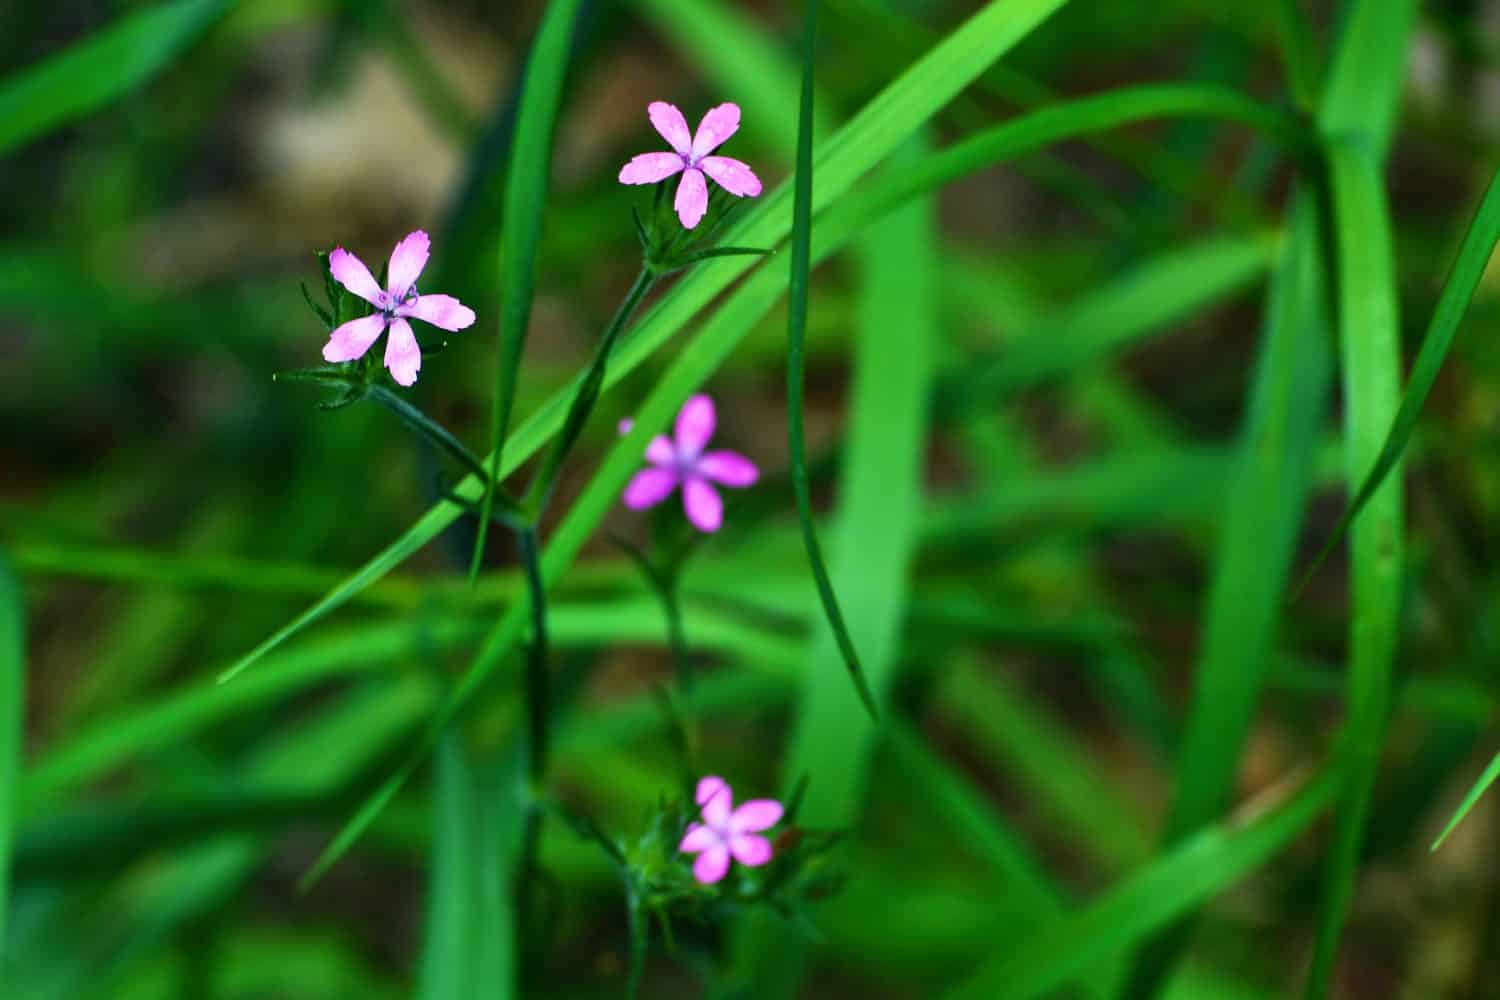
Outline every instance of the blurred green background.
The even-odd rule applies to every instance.
[[[1500,5],[1486,0],[1224,4],[1212,0],[1017,0],[1014,8],[1061,8],[927,113],[863,185],[914,174],[930,151],[1080,96],[1174,82],[1248,96],[1326,158],[1212,112],[1084,132],[956,179],[867,224],[812,279],[807,424],[822,537],[855,640],[885,707],[877,727],[855,699],[813,593],[788,484],[784,299],[698,381],[718,401],[719,443],[753,457],[766,476],[687,566],[682,587],[706,770],[727,776],[741,797],[777,794],[807,776],[806,825],[843,831],[844,887],[788,923],[732,906],[653,934],[643,996],[777,997],[1073,996],[1483,998],[1500,997],[1500,805],[1482,797],[1438,852],[1428,849],[1499,747],[1496,527],[1500,500],[1500,281],[1484,276],[1403,457],[1404,509],[1387,487],[1355,525],[1370,538],[1364,578],[1342,542],[1292,598],[1388,431],[1399,395],[1379,331],[1398,339],[1404,385],[1500,145]],[[9,0],[0,16],[0,607],[0,736],[22,738],[21,769],[0,762],[0,871],[10,841],[0,997],[292,997],[622,996],[629,961],[626,896],[606,854],[558,821],[544,828],[545,890],[519,947],[499,867],[522,704],[516,664],[508,664],[345,857],[304,894],[297,882],[373,788],[399,765],[521,582],[508,539],[492,536],[479,582],[464,581],[475,528],[465,518],[227,685],[214,678],[399,537],[440,498],[441,460],[376,406],[319,411],[320,391],[271,374],[318,363],[325,334],[298,289],[321,287],[316,253],[343,244],[375,267],[410,229],[433,233],[429,286],[475,307],[479,323],[427,357],[412,399],[483,455],[487,447],[498,338],[505,192],[528,52],[546,3],[419,0]],[[621,163],[659,145],[644,105],[741,103],[745,123],[725,151],[754,165],[770,193],[793,172],[802,6],[765,0],[584,1],[571,35],[516,411],[523,422],[581,370],[639,262]],[[550,624],[560,701],[549,793],[629,841],[681,779],[674,741],[651,692],[672,678],[662,607],[608,532],[643,538],[645,520],[615,504],[553,591]],[[970,17],[994,7],[974,0],[825,0],[816,50],[819,147]],[[620,371],[568,465],[543,540],[596,476],[622,416],[635,413],[724,296]]]

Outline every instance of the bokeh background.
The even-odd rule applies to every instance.
[[[521,712],[516,669],[487,687],[438,767],[422,769],[351,852],[304,895],[296,883],[369,789],[401,760],[496,612],[519,593],[512,550],[499,536],[473,589],[462,580],[474,527],[464,520],[229,686],[213,677],[394,540],[436,501],[441,461],[376,406],[320,411],[320,390],[271,377],[316,362],[325,335],[298,286],[321,287],[315,252],[343,244],[375,266],[410,229],[434,234],[430,287],[472,304],[480,321],[428,358],[411,398],[481,453],[487,445],[496,353],[503,195],[522,70],[544,3],[248,0],[215,6],[148,80],[0,160],[0,545],[25,595],[25,719],[0,996],[310,998],[438,996],[442,879],[482,885],[495,845],[444,840],[444,779],[472,777],[466,808],[491,811]],[[1143,933],[1087,953],[1149,902],[1205,884],[1191,940],[1167,987],[1175,997],[1280,997],[1300,992],[1318,931],[1331,828],[1325,810],[1237,869],[1202,841],[1208,868],[1168,867],[1155,883],[1186,719],[1204,662],[1205,620],[1295,168],[1278,146],[1238,125],[1180,119],[1059,144],[950,185],[815,272],[809,324],[808,429],[826,545],[888,699],[884,726],[874,730],[848,692],[814,740],[800,726],[817,669],[840,671],[821,632],[786,478],[785,306],[771,310],[705,387],[719,403],[719,441],[755,458],[767,477],[685,571],[688,639],[706,682],[703,760],[745,796],[784,792],[807,762],[811,789],[848,783],[844,886],[795,921],[794,975],[741,996],[940,997],[1066,911],[1097,914],[1042,950],[1078,947],[1083,980],[1044,995],[1101,995]],[[1486,276],[1406,456],[1407,522],[1395,694],[1335,977],[1335,995],[1368,998],[1500,997],[1500,813],[1483,799],[1439,852],[1427,848],[1497,748],[1496,513],[1500,506],[1500,283]],[[660,145],[643,108],[662,98],[697,116],[725,99],[745,106],[744,126],[725,151],[754,165],[771,190],[792,173],[800,7],[766,0],[637,0],[583,4],[559,124],[517,413],[524,419],[581,369],[639,263],[629,210],[643,195],[614,181],[625,158]],[[632,838],[679,780],[673,742],[650,692],[671,677],[660,606],[606,532],[642,537],[644,519],[617,509],[554,593],[556,667],[570,678],[551,791],[619,837]],[[1271,5],[1074,0],[931,121],[920,142],[933,147],[1061,98],[1151,81],[1212,83],[1292,109]],[[1410,37],[1388,180],[1405,359],[1413,357],[1500,142],[1500,4],[1424,2]],[[1349,583],[1341,544],[1294,602],[1285,579],[1254,672],[1264,676],[1227,803],[1244,824],[1321,774],[1343,719]],[[556,821],[546,831],[546,936],[530,942],[529,996],[621,996],[628,956],[625,896],[606,855]],[[819,135],[829,134],[981,4],[972,0],[826,0],[818,51]],[[676,954],[655,933],[643,995],[696,996],[758,979],[742,913],[674,924]],[[9,0],[0,18],[0,84],[149,4]],[[1344,505],[1339,392],[1312,414],[1308,496],[1281,498],[1300,526],[1291,583],[1312,563]],[[678,347],[675,339],[603,397],[552,510],[565,511]],[[932,368],[917,439],[854,427],[853,385],[907,362]],[[889,447],[892,505],[851,498],[842,446]],[[1305,4],[1319,46],[1331,49],[1353,3]],[[860,562],[889,532],[912,541],[891,565]],[[888,308],[918,318],[907,345],[880,328]]]

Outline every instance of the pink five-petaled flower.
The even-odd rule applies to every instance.
[[[772,845],[768,839],[758,834],[779,822],[783,815],[783,806],[775,800],[764,799],[747,801],[734,809],[730,786],[719,776],[706,776],[698,782],[695,796],[703,822],[690,823],[679,846],[679,852],[699,854],[693,866],[694,877],[702,884],[713,884],[722,879],[729,869],[731,855],[742,864],[753,867],[766,864],[772,858]]]
[[[708,396],[699,394],[688,399],[677,415],[673,439],[659,434],[651,440],[644,455],[651,466],[635,474],[624,493],[624,503],[632,509],[645,509],[662,502],[680,485],[685,513],[691,523],[703,532],[716,532],[722,524],[723,502],[713,484],[735,487],[748,487],[758,479],[758,469],[749,459],[735,452],[725,450],[703,451],[715,431],[715,406]],[[622,432],[628,432],[628,424],[622,424]]]
[[[726,103],[708,110],[695,133],[690,134],[683,113],[672,104],[658,101],[648,105],[648,115],[653,125],[672,148],[673,152],[656,152],[637,155],[622,168],[619,177],[621,183],[634,185],[655,183],[682,172],[674,203],[675,209],[684,227],[690,230],[696,227],[706,213],[708,196],[705,174],[734,196],[758,196],[762,189],[761,182],[747,164],[733,158],[708,155],[738,130],[741,114],[738,104]]]
[[[387,288],[382,290],[366,266],[356,256],[339,246],[329,256],[329,267],[334,278],[350,292],[375,306],[377,312],[338,326],[323,349],[323,358],[330,362],[351,361],[362,357],[385,330],[390,329],[383,363],[402,387],[414,384],[421,364],[421,351],[407,318],[416,318],[448,331],[464,330],[475,322],[475,313],[450,295],[417,293],[416,282],[429,258],[430,237],[421,230],[408,234],[392,251],[387,272]]]

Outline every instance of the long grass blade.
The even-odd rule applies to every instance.
[[[823,609],[856,692],[873,719],[878,716],[878,709],[828,574],[813,521],[804,424],[804,343],[809,294],[811,259],[814,85],[818,0],[807,0],[804,25],[802,82],[799,117],[790,262],[788,324],[787,387],[790,466],[804,544]]]
[[[477,576],[482,560],[512,414],[519,369],[527,337],[534,288],[536,252],[539,245],[552,165],[553,140],[574,26],[582,0],[553,0],[546,8],[526,67],[505,192],[501,234],[501,283],[500,350],[498,354],[492,421],[488,487],[485,491],[470,570],[471,581]]]
[[[17,72],[0,81],[0,156],[79,118],[141,86],[178,56],[234,4],[234,0],[181,0],[123,16],[112,25],[44,61]]]
[[[1378,460],[1384,439],[1396,416],[1400,397],[1400,327],[1392,237],[1382,171],[1394,128],[1409,39],[1416,12],[1415,0],[1362,0],[1352,8],[1334,63],[1318,124],[1327,141],[1328,172],[1338,271],[1339,344],[1343,368],[1346,485],[1351,497]],[[1305,992],[1309,998],[1326,997],[1332,983],[1340,937],[1351,900],[1388,715],[1392,671],[1397,650],[1403,561],[1403,488],[1398,476],[1389,476],[1366,502],[1363,516],[1350,529],[1351,611],[1348,632],[1345,750],[1352,759],[1324,869],[1325,892],[1314,957]]]
[[[1316,202],[1306,191],[1297,191],[1290,206],[1289,231],[1269,294],[1264,333],[1249,405],[1225,495],[1225,507],[1205,613],[1205,625],[1188,724],[1178,758],[1175,794],[1163,836],[1168,845],[1218,819],[1229,805],[1253,715],[1268,674],[1286,586],[1305,509],[1332,376],[1323,303],[1322,246]],[[1186,943],[1188,927],[1184,924],[1151,943],[1134,972],[1128,996],[1153,996]]]
[[[1066,919],[1050,923],[1003,945],[978,971],[946,996],[954,1000],[988,1000],[1001,996],[1018,1000],[1050,995],[1095,964],[1123,951],[1207,901],[1270,859],[1323,813],[1337,796],[1344,774],[1342,767],[1327,766],[1280,805],[1256,808],[1249,816],[1205,828],[1136,872]]]

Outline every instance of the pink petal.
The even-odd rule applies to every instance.
[[[670,439],[663,435],[656,435],[650,442],[645,452],[646,460],[658,466],[670,466],[674,464],[676,455],[675,450]]]
[[[753,867],[763,865],[770,861],[773,853],[771,844],[765,837],[754,835],[741,835],[730,839],[729,847],[736,859],[745,865]]]
[[[656,505],[670,495],[678,481],[677,473],[671,469],[652,467],[638,472],[628,485],[623,495],[624,504],[631,509],[644,509]]]
[[[732,814],[732,789],[719,778],[720,784],[706,795],[702,794],[704,782],[710,779],[705,779],[699,783],[699,803],[704,821],[710,827],[722,829],[727,826]]]
[[[678,216],[684,227],[689,230],[695,228],[706,213],[708,204],[708,195],[706,183],[703,173],[695,167],[684,171],[675,197],[674,206]]]
[[[709,849],[714,845],[720,843],[720,838],[712,829],[700,823],[690,823],[677,851],[685,853],[697,853]]]
[[[737,131],[740,124],[741,112],[739,106],[733,103],[724,103],[708,111],[701,120],[691,146],[691,157],[696,160],[713,151]]]
[[[747,801],[734,811],[729,825],[737,833],[754,833],[765,830],[779,822],[785,812],[782,804],[775,800],[760,799]]]
[[[692,141],[685,118],[677,107],[669,103],[659,101],[648,104],[648,115],[654,127],[677,153],[686,156],[691,149]]]
[[[618,178],[620,183],[634,185],[654,183],[673,175],[684,169],[686,165],[681,155],[674,152],[654,152],[637,155],[622,168]]]
[[[322,353],[325,360],[331,362],[341,362],[354,360],[363,356],[385,328],[387,319],[383,314],[377,312],[372,315],[349,321],[334,329]]]
[[[706,850],[699,855],[693,867],[694,878],[701,884],[713,884],[722,879],[729,869],[730,861],[730,850],[720,843]]]
[[[379,307],[385,294],[365,265],[356,256],[339,246],[330,253],[328,262],[332,276],[349,291],[364,300]]]
[[[410,324],[404,318],[396,317],[390,320],[388,343],[385,354],[384,363],[397,383],[403,386],[409,386],[415,383],[421,364],[420,349]]]
[[[633,417],[624,417],[618,423],[617,427],[619,436],[625,436],[629,434],[633,428],[635,423]]]
[[[430,240],[425,231],[417,230],[407,235],[394,249],[390,257],[387,275],[388,290],[398,298],[404,295],[415,283],[428,261],[430,245]]]
[[[417,318],[445,330],[452,331],[462,330],[472,325],[476,319],[474,311],[452,296],[440,294],[426,294],[419,296],[415,302],[397,308],[397,315]]]
[[[696,786],[695,793],[695,803],[701,807],[708,801],[722,789],[728,787],[726,782],[722,777],[710,775],[700,779]]]
[[[683,486],[683,497],[684,509],[690,522],[701,531],[708,533],[716,532],[722,524],[723,507],[721,498],[713,486],[705,479],[694,477],[686,480]]]
[[[677,452],[686,460],[696,459],[713,435],[716,423],[715,408],[710,397],[704,394],[695,394],[684,403],[676,419],[674,431]]]
[[[751,460],[733,451],[709,451],[700,457],[696,464],[697,472],[709,479],[726,486],[735,487],[748,487],[758,480],[758,469]]]
[[[762,188],[761,182],[748,165],[733,158],[718,156],[710,156],[702,159],[698,164],[701,169],[727,191],[737,196],[757,196],[761,194]]]

